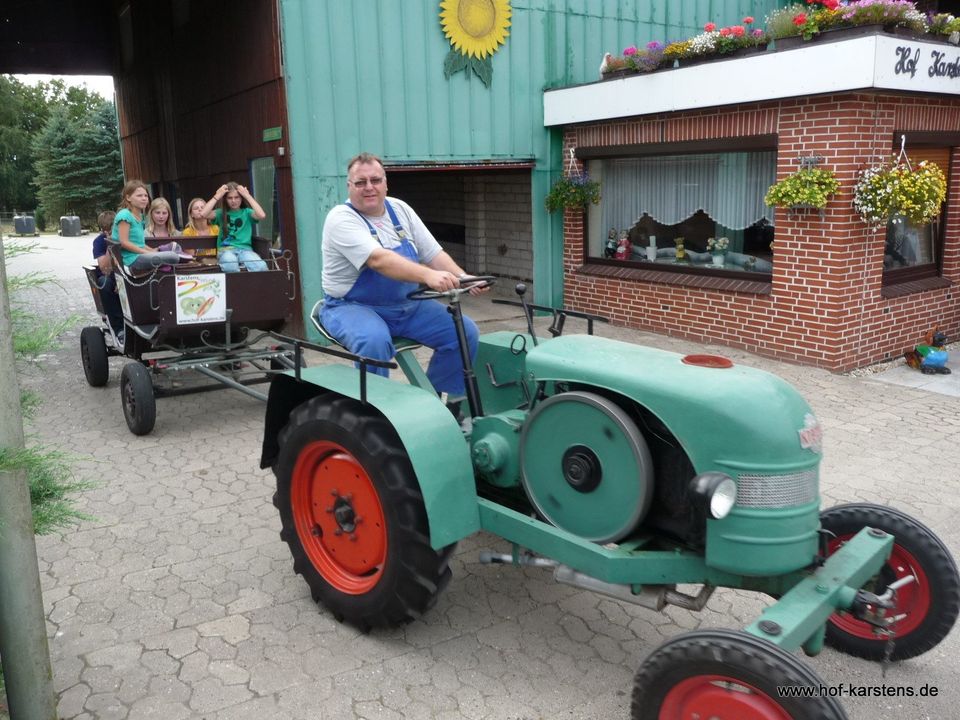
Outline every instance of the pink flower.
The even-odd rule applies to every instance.
[[[764,36],[764,32],[763,30],[758,28],[759,29],[754,29],[751,33],[752,36],[756,38],[760,38]]]
[[[754,22],[754,18],[752,16],[748,16],[743,18],[742,22],[745,24],[751,24]]]
[[[716,24],[712,22],[709,22],[705,24],[704,29],[706,32],[712,32],[716,30]]]
[[[807,21],[807,17],[805,13],[798,13],[793,19],[793,23],[798,26],[803,26]]]
[[[732,30],[728,27],[723,27],[719,32],[719,33],[722,37],[726,37],[730,35]]]
[[[623,50],[623,55],[629,57],[637,54],[638,50],[635,46],[629,46]]]
[[[745,33],[745,27],[737,25],[730,28],[731,34],[736,37],[742,37]]]
[[[838,0],[822,0],[822,4],[826,9],[831,10],[836,10],[839,6]]]

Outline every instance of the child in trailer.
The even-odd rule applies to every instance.
[[[173,238],[180,234],[173,222],[172,215],[172,209],[168,201],[162,197],[158,197],[151,202],[149,211],[145,233],[147,237],[156,238]]]
[[[111,327],[116,335],[121,336],[124,329],[123,317],[115,280],[113,273],[114,269],[112,257],[108,252],[109,239],[116,213],[112,211],[104,211],[99,214],[97,220],[101,232],[94,238],[92,246],[92,254],[97,263],[96,273],[101,302]]]
[[[218,261],[224,272],[238,272],[242,264],[247,271],[256,272],[268,270],[266,262],[253,250],[252,243],[254,221],[262,220],[267,216],[262,208],[244,186],[230,182],[220,186],[214,196],[203,206],[203,215],[220,227],[218,238]],[[213,211],[219,201],[221,207]]]
[[[219,228],[216,224],[209,223],[207,218],[202,211],[206,202],[203,198],[198,197],[191,200],[187,207],[187,214],[188,220],[182,232],[183,237],[210,236],[215,236],[219,235]]]
[[[176,243],[169,243],[156,249],[147,245],[145,241],[146,222],[144,216],[151,201],[146,186],[141,180],[129,180],[122,189],[121,204],[114,219],[111,232],[111,241],[120,245],[123,265],[133,272],[140,272],[158,268],[163,265],[173,265],[179,262],[182,256]]]

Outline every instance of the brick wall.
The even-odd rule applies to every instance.
[[[466,181],[467,262],[472,272],[526,280],[532,279],[532,236],[530,175],[527,171],[514,173],[476,174]]]
[[[606,315],[619,324],[697,340],[716,342],[792,361],[842,371],[896,357],[917,343],[931,326],[937,325],[953,339],[960,335],[960,310],[955,287],[921,290],[894,297],[881,296],[884,233],[869,230],[852,208],[853,188],[857,171],[880,156],[889,155],[893,131],[960,131],[960,101],[861,93],[848,93],[638,118],[570,127],[564,135],[564,158],[570,148],[740,137],[774,133],[778,136],[777,179],[796,171],[800,157],[820,154],[841,182],[841,191],[831,199],[822,218],[818,211],[775,210],[774,268],[769,288],[757,289],[756,283],[725,283],[732,288],[753,286],[751,291],[684,286],[628,277],[615,277],[584,265],[584,216],[567,210],[564,220],[565,301],[570,308]],[[942,276],[956,284],[960,277],[960,148],[954,148],[951,161],[950,188]]]

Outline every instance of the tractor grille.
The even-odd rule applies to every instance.
[[[797,506],[816,501],[818,494],[818,473],[816,468],[804,471],[786,474],[741,474],[738,479],[736,504],[743,507],[766,508],[779,508]]]

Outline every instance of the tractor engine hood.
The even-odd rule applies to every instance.
[[[698,472],[715,469],[735,475],[750,471],[783,472],[816,466],[820,458],[820,428],[809,405],[789,383],[770,373],[745,366],[718,368],[688,364],[680,354],[587,335],[570,335],[553,338],[528,351],[526,362],[527,377],[537,381],[578,383],[582,389],[599,388],[630,398],[660,418],[682,445]]]

